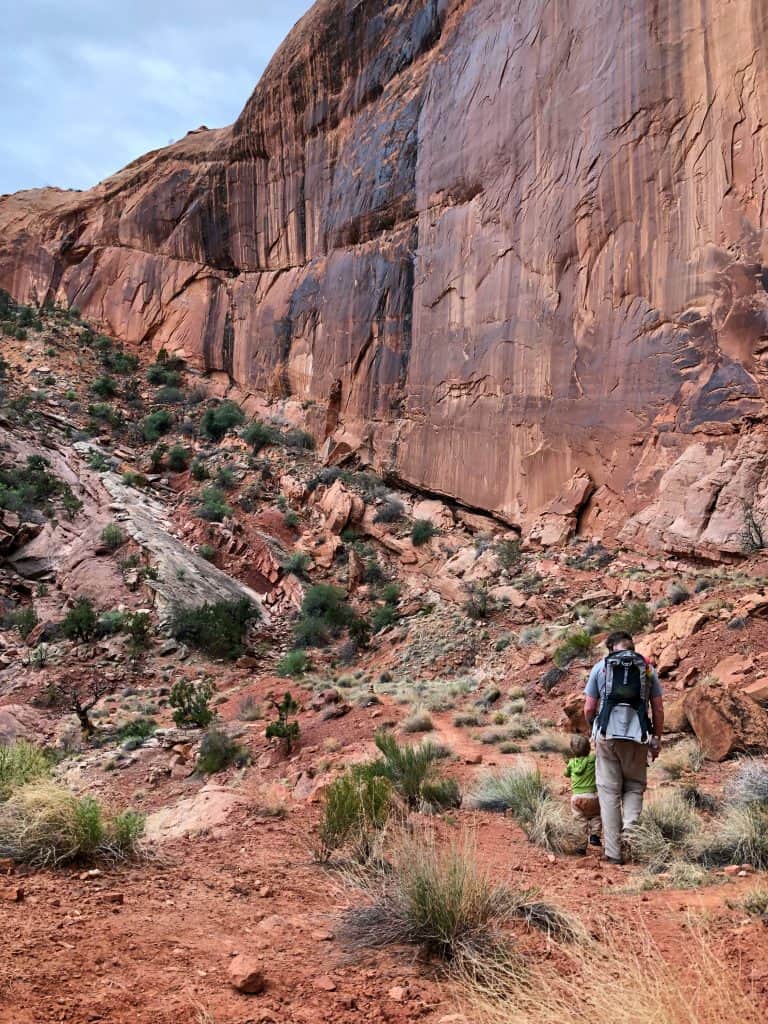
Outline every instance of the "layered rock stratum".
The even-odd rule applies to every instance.
[[[596,0],[588,4],[531,0],[320,0],[288,35],[233,127],[196,133],[139,159],[89,192],[33,191],[0,199],[0,284],[22,301],[50,299],[71,304],[116,337],[181,353],[202,371],[223,376],[246,399],[263,402],[293,397],[305,404],[315,432],[419,489],[449,496],[525,527],[564,511],[581,530],[688,553],[740,552],[761,541],[768,510],[768,445],[765,429],[768,348],[766,226],[767,0]],[[575,492],[585,495],[579,508],[564,507]]]

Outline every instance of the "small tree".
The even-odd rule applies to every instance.
[[[173,721],[179,727],[198,728],[206,728],[214,718],[214,713],[209,707],[209,702],[214,690],[213,684],[207,678],[195,683],[186,679],[181,679],[173,685],[169,698],[170,706],[174,708]]]
[[[95,637],[98,627],[98,617],[90,600],[86,598],[79,598],[74,604],[65,617],[61,624],[61,632],[67,638],[87,642]]]
[[[267,738],[277,738],[283,741],[286,753],[290,754],[299,736],[299,721],[289,721],[290,716],[298,713],[299,705],[287,691],[280,703],[271,698],[270,702],[278,714],[277,720],[268,724],[265,733]]]
[[[83,734],[87,737],[94,735],[95,728],[90,718],[90,713],[99,700],[113,689],[113,682],[102,677],[84,680],[73,677],[65,677],[49,686],[49,697],[53,705],[65,708],[77,716]]]

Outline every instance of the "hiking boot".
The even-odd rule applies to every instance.
[[[623,859],[619,858],[606,857],[602,859],[607,863],[621,866],[623,863]]]
[[[596,834],[592,834],[589,838],[589,845],[594,846],[600,847],[602,845],[600,837]]]

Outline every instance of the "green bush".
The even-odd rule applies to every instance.
[[[327,643],[331,637],[339,636],[344,628],[350,628],[359,618],[347,602],[343,591],[329,584],[316,584],[306,589],[299,618],[294,628],[294,641],[297,647],[312,646],[321,646]]]
[[[207,730],[202,739],[197,761],[197,770],[203,774],[213,774],[221,771],[233,764],[240,766],[247,762],[247,754],[240,745],[223,730],[213,726]]]
[[[319,845],[315,855],[322,862],[327,861],[335,850],[346,846],[351,848],[355,857],[363,863],[369,859],[374,848],[376,836],[380,834],[389,820],[393,807],[391,787],[388,780],[379,776],[373,776],[351,769],[331,783],[326,792],[322,819],[319,829]]]
[[[210,474],[204,462],[197,459],[192,462],[191,469],[191,475],[196,481],[201,482],[209,479]]]
[[[246,443],[252,447],[254,453],[257,453],[265,447],[276,445],[280,442],[280,432],[273,426],[257,420],[250,423],[243,431],[241,436]]]
[[[92,383],[90,389],[94,394],[103,399],[111,398],[115,396],[118,390],[117,383],[113,378],[105,375],[96,378]]]
[[[3,620],[3,625],[7,628],[16,628],[21,639],[26,640],[27,637],[38,623],[38,616],[33,606],[29,605],[11,611],[7,613]]]
[[[389,495],[379,506],[374,516],[374,523],[391,523],[396,522],[403,518],[405,511],[404,505],[401,500],[393,495]]]
[[[177,387],[181,382],[181,374],[174,369],[168,368],[165,364],[157,363],[149,366],[147,370],[146,376],[149,383],[156,387],[164,386]]]
[[[130,613],[126,616],[124,627],[129,637],[131,653],[137,654],[149,647],[152,634],[152,622],[149,614],[142,611]]]
[[[196,608],[178,608],[172,613],[171,632],[174,638],[215,658],[233,660],[244,652],[244,637],[249,622],[259,614],[256,606],[246,599],[236,601],[222,601],[212,604],[206,603]]]
[[[140,365],[140,361],[138,357],[132,354],[127,353],[122,350],[119,350],[110,356],[106,363],[107,367],[113,372],[125,376],[136,372]]]
[[[634,634],[641,631],[650,624],[652,616],[648,605],[641,601],[635,601],[629,603],[625,608],[611,615],[607,622],[607,628],[611,631],[624,631]]]
[[[428,710],[422,708],[415,710],[401,722],[400,727],[403,732],[410,733],[428,732],[434,730],[434,723]]]
[[[176,444],[171,447],[167,454],[167,464],[169,469],[173,472],[182,472],[186,470],[189,464],[190,451],[180,444]]]
[[[390,733],[380,731],[375,734],[374,740],[383,757],[372,766],[377,773],[389,779],[395,789],[411,808],[417,808],[421,800],[422,784],[434,778],[434,764],[440,757],[440,752],[436,746],[428,741],[415,745],[400,745]]]
[[[279,662],[276,668],[278,675],[297,678],[304,674],[310,667],[310,659],[304,650],[294,650],[287,653]]]
[[[592,649],[594,641],[591,635],[585,631],[579,630],[568,634],[555,650],[553,660],[558,668],[563,669],[575,659],[587,655]]]
[[[31,782],[47,777],[50,773],[51,761],[43,749],[25,740],[18,739],[6,745],[0,745],[0,801],[7,800],[14,790]]]
[[[301,578],[306,578],[311,561],[310,556],[303,552],[295,552],[288,557],[283,563],[282,567],[285,572],[293,573]]]
[[[421,519],[415,521],[411,530],[411,540],[414,546],[421,546],[429,542],[435,536],[440,532],[431,520]]]
[[[167,444],[161,443],[156,445],[150,454],[150,458],[151,468],[153,472],[159,472],[162,468],[163,461],[167,451]]]
[[[157,728],[157,723],[152,719],[144,717],[138,717],[126,723],[117,729],[115,735],[117,740],[121,742],[128,740],[138,740],[143,741],[153,735]]]
[[[214,691],[213,683],[209,680],[204,679],[196,683],[186,679],[181,679],[172,686],[169,698],[169,705],[174,708],[173,719],[175,724],[181,728],[205,728],[212,722],[215,713],[209,708],[209,702]]]
[[[72,508],[80,508],[80,503],[74,496],[69,486],[57,477],[50,469],[50,463],[41,455],[28,456],[24,466],[0,466],[0,508],[23,514],[36,510],[48,515],[53,512],[53,500],[59,498],[66,509],[68,503],[72,503]]]
[[[427,808],[436,812],[459,807],[461,803],[461,793],[459,785],[455,780],[447,778],[439,778],[435,779],[428,779],[423,782],[421,788],[421,796],[422,802]]]
[[[215,481],[215,485],[223,489],[231,489],[236,486],[237,480],[234,469],[232,466],[220,466],[217,471]]]
[[[517,539],[508,539],[497,542],[495,550],[497,557],[502,568],[508,571],[519,566],[522,559],[522,554],[521,541]]]
[[[100,536],[102,544],[106,547],[108,551],[113,552],[117,550],[126,543],[126,537],[121,528],[116,524],[110,522],[102,531]]]
[[[699,859],[707,866],[717,866],[746,863],[758,870],[768,870],[768,806],[760,803],[750,803],[743,806],[734,806],[728,809],[722,821],[718,822],[713,831],[701,840],[696,851]]]
[[[209,408],[204,412],[200,425],[200,429],[203,435],[215,441],[220,441],[229,431],[243,423],[245,418],[243,412],[235,402],[227,400],[214,407]]]
[[[217,549],[209,544],[205,543],[200,545],[197,550],[198,554],[207,561],[214,562],[216,557]]]
[[[67,613],[60,626],[61,633],[66,638],[86,642],[94,638],[98,629],[98,617],[90,600],[86,598],[80,598],[75,601],[72,607]]]
[[[158,390],[155,396],[155,402],[159,404],[180,404],[184,402],[185,395],[182,389],[174,386],[164,386]]]
[[[126,620],[126,613],[115,610],[107,610],[99,616],[97,627],[97,635],[101,637],[119,634],[123,630]]]
[[[289,510],[285,512],[283,519],[284,525],[289,529],[295,529],[299,526],[300,520],[298,513],[292,510]]]
[[[144,826],[144,818],[131,810],[115,816],[107,816],[97,801],[89,796],[79,797],[65,789],[48,782],[38,782],[21,787],[0,808],[0,854],[35,867],[55,867],[70,863],[87,863],[102,859],[114,861],[125,860],[136,855]]]
[[[211,522],[222,522],[225,518],[232,517],[233,511],[226,501],[224,492],[217,485],[209,485],[193,498],[198,507],[196,513],[198,517]]]
[[[464,612],[471,620],[482,620],[488,618],[491,612],[491,602],[487,587],[482,585],[470,584],[467,586],[468,598],[464,608]]]
[[[283,741],[287,755],[291,753],[294,745],[298,739],[300,730],[298,721],[291,721],[290,717],[298,712],[300,706],[292,697],[290,692],[286,692],[281,702],[271,701],[272,705],[277,713],[277,719],[267,725],[265,733],[266,738],[277,738]]]
[[[173,418],[167,409],[156,409],[147,416],[141,422],[141,429],[145,440],[151,443],[156,442],[163,435],[169,432],[173,424]]]
[[[314,437],[306,431],[298,428],[291,428],[286,430],[282,437],[282,442],[287,448],[297,450],[313,450],[315,447]]]

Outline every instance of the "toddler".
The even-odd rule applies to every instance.
[[[574,818],[583,823],[586,836],[590,845],[600,846],[601,823],[599,802],[597,794],[596,781],[595,754],[591,752],[590,740],[584,735],[574,735],[571,739],[571,751],[574,756],[567,762],[565,773],[571,779],[572,789],[571,805]]]

